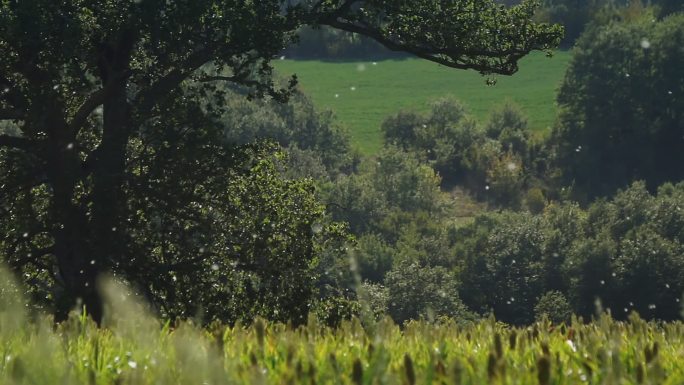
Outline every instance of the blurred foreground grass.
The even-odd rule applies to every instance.
[[[616,322],[606,315],[592,323],[554,326],[545,321],[526,328],[510,328],[491,319],[465,325],[450,321],[409,323],[402,329],[387,319],[363,323],[357,319],[343,323],[337,328],[324,327],[312,317],[306,325],[296,327],[257,320],[250,326],[214,325],[201,329],[188,322],[172,325],[159,323],[122,285],[107,285],[107,314],[104,328],[97,328],[86,316],[75,314],[69,321],[55,327],[47,317],[27,318],[24,304],[0,273],[0,384],[161,384],[540,384],[684,384],[684,323],[648,323],[634,316],[627,322]]]

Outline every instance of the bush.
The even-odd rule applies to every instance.
[[[548,291],[539,300],[535,306],[535,317],[537,321],[539,321],[545,318],[556,324],[570,322],[572,314],[572,309],[569,303],[563,294],[557,291]]]
[[[405,152],[396,147],[388,146],[374,159],[362,164],[357,174],[340,177],[327,193],[330,208],[336,220],[348,222],[352,231],[357,234],[373,231],[383,235],[382,221],[393,212],[404,212],[411,213],[426,212],[432,214],[440,213],[445,205],[445,196],[439,188],[440,179],[433,169],[419,160],[415,154]]]
[[[540,188],[535,187],[528,190],[525,197],[525,204],[528,210],[533,214],[538,214],[542,213],[547,203],[546,199],[543,192]]]
[[[310,156],[317,157],[333,177],[341,170],[346,171],[353,167],[355,162],[355,155],[352,151],[348,132],[336,123],[332,112],[316,110],[311,100],[301,92],[292,96],[286,105],[272,100],[249,100],[240,94],[240,90],[226,89],[227,110],[221,117],[226,141],[231,143],[246,144],[265,139],[272,140],[284,147],[293,148],[295,158],[301,159],[303,151],[308,151]],[[313,164],[314,176],[319,172]]]
[[[356,253],[360,276],[364,281],[367,280],[371,282],[378,283],[383,281],[386,273],[392,268],[394,249],[387,244],[380,236],[371,233],[361,235],[358,239]]]
[[[474,316],[461,301],[458,295],[458,290],[456,278],[442,267],[422,267],[416,263],[405,263],[394,267],[386,276],[385,285],[389,292],[389,303],[388,307],[389,315],[399,324],[411,319],[434,319],[440,316],[448,316],[457,319],[473,319]]]
[[[487,124],[482,128],[471,118],[462,104],[454,99],[444,98],[434,102],[430,112],[425,116],[410,112],[401,112],[386,119],[382,127],[385,143],[396,145],[405,150],[413,152],[419,157],[427,160],[442,178],[443,186],[447,187],[457,184],[463,185],[480,198],[497,205],[513,208],[517,208],[522,200],[521,193],[528,181],[531,165],[529,133],[527,129],[527,120],[517,106],[505,104],[493,110]]]
[[[371,311],[377,320],[388,313],[389,296],[389,292],[387,288],[381,284],[376,284],[368,282],[363,282],[359,291],[361,301],[366,301],[370,311]]]
[[[330,297],[317,302],[313,308],[313,312],[318,319],[324,324],[329,327],[338,327],[342,321],[352,319],[352,317],[359,317],[361,310],[361,306],[357,301],[342,297]]]

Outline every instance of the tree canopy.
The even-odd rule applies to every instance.
[[[676,182],[683,178],[684,155],[681,150],[684,139],[684,80],[684,54],[680,48],[684,41],[684,15],[675,14],[655,23],[656,18],[651,11],[645,11],[643,15],[630,19],[618,13],[613,15],[616,19],[605,25],[594,25],[578,41],[575,53],[558,95],[561,112],[550,142],[557,166],[561,170],[563,182],[567,185],[573,184],[577,197],[585,201],[597,196],[606,196],[636,180],[644,179],[651,191],[666,181]]]
[[[217,301],[251,286],[274,310],[300,309],[311,294],[307,288],[285,291],[287,298],[270,295],[279,291],[276,277],[291,282],[317,262],[311,224],[319,214],[306,186],[278,181],[261,151],[235,148],[217,140],[220,118],[225,112],[224,93],[217,83],[228,82],[242,86],[250,96],[285,100],[296,83],[278,84],[269,61],[295,40],[300,26],[326,26],[371,37],[392,50],[402,50],[449,67],[504,74],[515,73],[518,60],[532,50],[547,50],[558,44],[563,28],[531,22],[537,2],[529,0],[509,9],[488,0],[363,0],[278,1],[192,0],[0,0],[0,123],[4,133],[0,133],[2,253],[18,273],[32,267],[31,280],[54,283],[51,301],[60,319],[80,299],[97,320],[101,315],[101,301],[94,286],[99,274],[109,271],[128,279],[143,289],[154,303],[173,302],[172,294],[158,288],[171,278],[168,273],[182,265],[187,273],[184,285],[193,285],[208,261],[200,250],[202,241],[223,246],[215,250],[213,268],[229,260],[240,274],[232,276],[252,283],[231,291],[218,291]],[[242,221],[253,214],[262,222],[241,226]],[[224,223],[226,230],[210,234],[215,240],[203,239],[208,230],[219,230]],[[215,215],[209,202],[221,207]],[[248,234],[251,225],[262,229]]]

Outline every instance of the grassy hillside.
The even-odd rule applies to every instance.
[[[555,117],[555,92],[562,78],[570,58],[570,52],[557,52],[551,59],[537,52],[521,61],[519,72],[511,77],[498,76],[496,86],[487,86],[484,78],[476,72],[455,70],[419,59],[393,60],[377,62],[334,62],[281,60],[276,63],[277,70],[283,75],[297,74],[303,91],[311,96],[318,107],[332,109],[342,123],[350,129],[355,145],[364,153],[371,154],[381,146],[380,126],[385,117],[402,109],[425,111],[429,108],[429,102],[443,96],[450,95],[462,100],[474,115],[484,120],[492,107],[506,100],[511,100],[521,105],[528,116],[532,129],[543,132],[551,125]]]

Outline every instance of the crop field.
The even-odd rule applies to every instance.
[[[531,129],[543,134],[552,124],[556,116],[555,95],[571,56],[570,52],[558,51],[549,59],[542,53],[534,53],[521,61],[519,72],[511,77],[497,76],[495,86],[487,86],[486,79],[476,72],[451,69],[419,59],[391,60],[376,62],[333,62],[280,60],[275,65],[280,74],[286,76],[297,74],[302,90],[311,97],[318,107],[333,110],[341,123],[349,128],[354,145],[366,154],[373,154],[381,145],[380,125],[386,117],[403,109],[427,112],[431,101],[446,96],[452,96],[462,101],[477,118],[484,122],[491,108],[506,101],[512,101],[520,105],[528,116]]]
[[[365,327],[357,320],[345,322],[338,328],[322,327],[313,320],[298,328],[258,321],[252,326],[214,327],[204,331],[189,324],[161,327],[152,322],[99,329],[82,317],[76,317],[54,330],[48,321],[1,334],[2,360],[0,364],[0,383],[9,385],[28,384],[112,385],[145,384],[437,384],[681,384],[684,380],[684,326],[680,323],[656,325],[635,318],[629,323],[619,323],[606,317],[593,324],[554,327],[545,322],[523,329],[509,328],[489,320],[468,326],[459,326],[450,322],[437,323],[413,322],[402,329],[387,319]]]
[[[307,324],[298,327],[269,323],[259,319],[250,325],[196,327],[191,323],[163,324],[150,315],[123,290],[111,291],[105,326],[100,329],[85,316],[76,314],[57,327],[46,317],[26,318],[22,301],[8,300],[6,289],[0,303],[0,384],[138,385],[273,384],[389,384],[528,384],[532,385],[597,384],[678,384],[684,383],[684,323],[648,323],[633,315],[628,322],[616,322],[606,314],[588,325],[575,320],[568,326],[541,322],[526,328],[512,328],[489,319],[469,324],[459,324],[449,320],[412,322],[400,327],[388,319],[362,322],[357,319],[345,321],[337,328],[322,326],[312,315]]]

